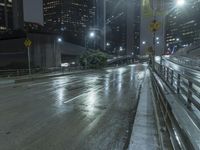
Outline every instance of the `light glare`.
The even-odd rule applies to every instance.
[[[185,0],[177,0],[177,6],[183,6],[185,4]]]

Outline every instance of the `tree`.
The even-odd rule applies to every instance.
[[[105,67],[105,66],[107,62],[107,58],[106,54],[98,50],[90,50],[86,51],[83,55],[80,56],[80,63],[82,66],[94,69],[97,69]]]

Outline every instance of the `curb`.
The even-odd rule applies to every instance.
[[[90,72],[93,70],[88,70],[86,71],[80,71],[68,73],[59,74],[51,75],[44,76],[34,77],[30,77],[22,79],[18,79],[14,80],[16,84],[17,83],[25,82],[38,80],[51,78],[65,76],[69,75],[83,73]]]
[[[7,85],[19,83],[33,81],[38,80],[51,78],[65,76],[75,74],[90,72],[94,71],[92,70],[89,70],[85,71],[79,71],[68,73],[59,74],[49,75],[43,76],[33,77],[29,77],[18,79],[6,79],[1,81],[0,79],[0,85]]]

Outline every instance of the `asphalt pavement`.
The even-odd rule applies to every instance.
[[[130,123],[136,110],[137,98],[137,93],[140,85],[143,81],[147,66],[140,64],[138,65],[132,65],[124,67],[111,69],[99,70],[95,72],[85,73],[39,80],[0,87],[0,150],[123,150],[128,142]]]

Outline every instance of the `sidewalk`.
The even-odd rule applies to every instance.
[[[11,84],[22,82],[26,82],[35,80],[48,78],[57,77],[68,75],[83,73],[93,71],[91,70],[77,70],[79,71],[65,72],[54,73],[38,74],[34,74],[30,76],[28,75],[15,77],[5,78],[0,78],[0,85]]]
[[[132,133],[128,150],[157,150],[159,149],[158,138],[157,130],[156,126],[156,122],[154,114],[153,104],[151,92],[150,80],[150,73],[148,70],[141,90],[141,93],[138,106],[136,115],[133,127],[133,129]]]

